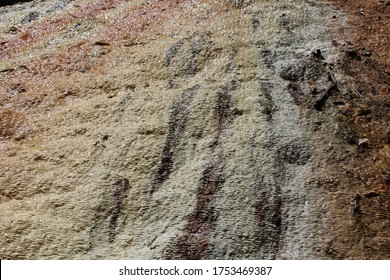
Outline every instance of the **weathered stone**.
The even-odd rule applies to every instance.
[[[277,62],[275,66],[276,70],[276,71],[280,77],[286,80],[295,81],[301,80],[304,76],[305,70],[306,68],[304,62],[300,60],[297,60],[293,59],[295,60],[283,61]]]
[[[382,60],[387,55],[377,43],[371,48],[346,43],[354,29],[347,19],[354,17],[322,2],[301,0],[261,1],[201,1],[52,0],[0,7],[0,259],[386,259],[390,257],[388,237],[389,205],[389,143],[386,130],[389,114],[386,100],[388,76]],[[370,139],[369,152],[357,153],[359,139]],[[362,60],[346,53],[354,48]],[[364,6],[365,15],[371,10]]]

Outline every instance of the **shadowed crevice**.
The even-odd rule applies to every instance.
[[[320,99],[315,102],[314,107],[317,111],[322,111],[326,103],[326,102],[329,98],[330,97],[339,91],[337,87],[337,85],[333,85],[329,87],[329,88],[326,92]]]

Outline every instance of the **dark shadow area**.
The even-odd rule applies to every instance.
[[[3,6],[11,5],[24,2],[31,2],[34,0],[4,0],[0,1],[0,7]]]

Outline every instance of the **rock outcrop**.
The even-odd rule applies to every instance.
[[[388,259],[390,255],[390,159],[389,38],[387,29],[389,4],[382,0],[364,7],[343,1],[322,2],[305,0],[258,1],[120,0],[37,0],[0,7],[0,259]],[[359,31],[356,22],[372,22],[370,30]]]

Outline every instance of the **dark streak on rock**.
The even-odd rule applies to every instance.
[[[290,18],[288,14],[284,13],[283,13],[280,18],[280,22],[281,26],[285,28],[287,32],[291,32],[292,28]]]
[[[127,178],[118,177],[114,182],[113,187],[113,205],[111,211],[111,215],[109,225],[109,241],[110,243],[114,242],[116,234],[117,223],[122,211],[123,200],[127,197],[127,193],[130,188],[129,182]]]
[[[193,87],[184,91],[177,101],[175,101],[171,109],[168,128],[168,133],[162,153],[161,160],[160,164],[157,170],[154,180],[151,191],[153,193],[158,190],[161,185],[168,179],[174,168],[174,155],[175,151],[180,143],[180,137],[184,132],[187,125],[189,112],[188,106],[189,107],[196,93],[194,92],[200,87],[197,85]]]
[[[262,50],[261,53],[261,55],[264,61],[268,68],[271,68],[269,69],[274,70],[274,64],[276,56],[275,52],[270,50]]]
[[[269,81],[260,81],[260,91],[259,96],[260,112],[266,115],[267,122],[268,121],[272,120],[272,115],[276,109],[276,107],[274,103],[271,95],[272,85]]]
[[[165,55],[164,65],[167,67],[170,66],[173,71],[175,76],[186,75],[194,75],[203,69],[209,58],[210,57],[213,44],[210,38],[210,34],[209,32],[200,35],[196,33],[186,38],[180,40],[171,46]]]
[[[221,189],[224,182],[225,181],[223,173],[224,168],[222,159],[217,159],[216,161],[208,165],[203,172],[198,189],[197,198],[197,203],[194,212],[190,215],[187,228],[185,234],[177,239],[167,250],[165,254],[166,259],[177,259],[194,260],[206,258],[212,249],[209,240],[209,233],[215,226],[215,222],[217,218],[214,207],[214,195]]]
[[[214,205],[215,196],[222,187],[225,181],[224,169],[225,163],[223,152],[219,146],[221,137],[233,120],[235,116],[236,111],[233,106],[231,91],[237,88],[234,81],[228,85],[222,87],[217,93],[217,103],[215,109],[217,124],[212,154],[212,159],[208,165],[206,165],[199,183],[197,194],[197,202],[194,212],[190,215],[187,227],[184,234],[173,241],[167,248],[164,255],[166,259],[183,259],[188,260],[207,259],[212,252],[213,248],[209,238],[210,233],[215,227],[215,223],[217,219],[217,215]]]
[[[104,184],[105,188],[94,216],[93,223],[88,232],[89,238],[89,249],[92,249],[98,243],[102,243],[107,241],[106,237],[108,236],[108,242],[113,243],[117,234],[118,221],[122,214],[123,205],[124,200],[128,197],[128,193],[130,189],[130,184],[128,179],[118,175],[109,175],[103,179],[108,181]],[[105,223],[109,219],[108,225]]]
[[[255,190],[257,197],[255,204],[255,214],[257,221],[257,231],[255,235],[258,238],[255,241],[260,248],[262,248],[263,256],[267,256],[272,259],[276,259],[279,252],[282,230],[282,207],[281,188],[280,184],[275,184],[276,187],[273,189],[269,186],[267,184],[264,179],[264,175],[260,174],[257,169],[255,176]]]
[[[257,12],[253,14],[251,19],[252,23],[252,27],[253,25],[254,29],[258,29],[260,27],[261,23],[260,18],[261,20],[261,13],[262,12],[258,11]]]
[[[353,199],[353,205],[352,214],[356,217],[360,217],[362,213],[361,207],[360,203],[361,205],[362,196],[361,198],[360,194],[355,194],[354,198]]]
[[[237,110],[233,108],[232,101],[231,91],[236,89],[236,84],[234,81],[230,84],[222,87],[217,93],[217,99],[218,97],[217,104],[216,112],[217,128],[217,134],[215,138],[215,143],[219,143],[221,134],[226,130],[228,126],[232,121]]]
[[[257,222],[254,234],[255,238],[253,241],[258,250],[263,258],[275,259],[278,258],[282,241],[283,229],[285,225],[283,221],[283,199],[282,186],[286,184],[286,159],[281,155],[279,145],[274,142],[275,136],[271,129],[268,139],[268,141],[262,138],[261,142],[256,141],[257,137],[256,134],[253,135],[251,147],[251,157],[255,168],[254,173],[254,182],[253,189],[256,199],[254,204],[255,218]],[[274,161],[270,163],[273,167],[273,172],[270,173],[262,170],[261,165],[262,160],[259,155],[258,148],[259,144],[262,149],[269,150],[274,153],[273,157]],[[294,162],[295,163],[300,160],[304,161],[303,158],[306,157],[298,153]],[[296,146],[291,146],[292,150]]]
[[[333,95],[334,93],[339,91],[337,85],[333,85],[329,87],[329,88],[326,92],[320,99],[315,102],[314,107],[317,111],[322,111],[324,106],[325,106],[326,101],[330,98],[329,97]]]
[[[176,55],[179,51],[183,45],[185,40],[181,39],[170,47],[168,51],[166,52],[165,57],[164,65],[167,66],[168,66],[171,64],[172,60]]]

